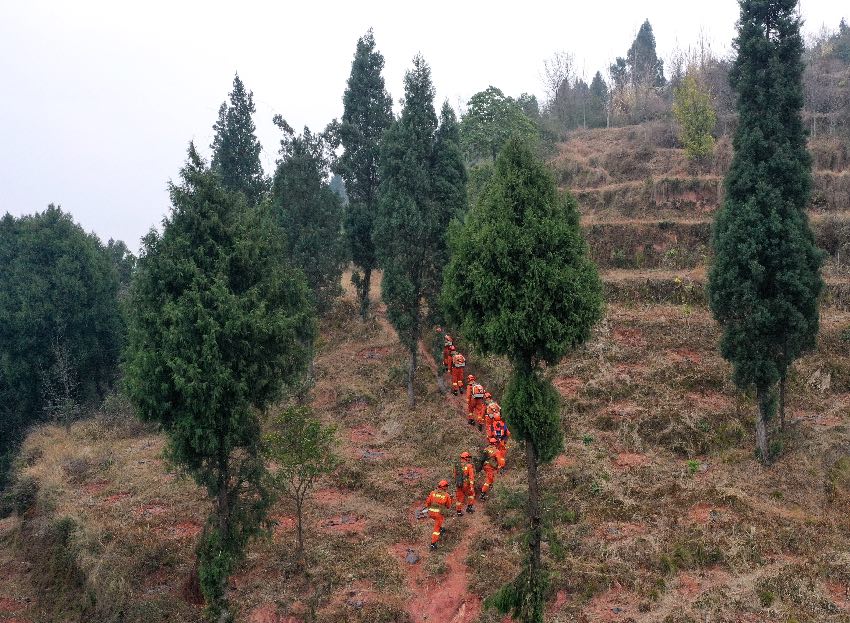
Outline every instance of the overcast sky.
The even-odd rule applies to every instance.
[[[395,102],[402,94],[402,75],[417,51],[431,64],[439,103],[446,98],[456,108],[474,93],[493,84],[512,96],[528,91],[542,96],[541,72],[544,60],[560,49],[574,54],[579,72],[591,76],[626,51],[644,18],[652,23],[661,57],[667,58],[676,47],[688,48],[704,32],[720,54],[729,50],[737,14],[737,0],[701,2],[677,0],[613,0],[594,2],[439,0],[417,3],[366,0],[294,2],[151,0],[140,2],[79,0],[0,0],[0,213],[24,214],[42,210],[50,202],[61,204],[83,227],[105,239],[118,237],[137,251],[140,237],[168,212],[167,181],[176,177],[191,139],[208,155],[217,108],[227,96],[236,70],[255,95],[257,132],[264,148],[263,163],[268,173],[272,172],[280,138],[270,119],[278,112],[294,127],[320,129],[342,112],[341,100],[357,38],[371,26],[386,61],[384,77]],[[838,0],[801,0],[806,32],[836,27],[850,6]]]

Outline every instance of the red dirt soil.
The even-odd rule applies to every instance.
[[[555,459],[553,463],[555,467],[562,468],[569,468],[575,466],[577,463],[577,459],[574,457],[568,456],[565,454],[561,454]]]
[[[688,512],[688,518],[695,523],[705,524],[718,519],[725,514],[729,512],[729,508],[722,506],[718,506],[705,503],[700,503],[693,506]]]
[[[701,411],[713,413],[718,413],[731,410],[733,406],[733,402],[731,398],[718,392],[705,392],[699,393],[691,392],[686,395],[686,404],[692,405]]]
[[[576,396],[579,390],[584,384],[584,380],[574,377],[560,377],[553,382],[553,384],[563,397],[568,398],[572,398]]]
[[[642,347],[646,346],[646,341],[642,333],[639,329],[631,328],[621,328],[613,329],[612,334],[613,340],[624,346],[633,347]]]
[[[320,528],[329,533],[358,534],[362,534],[366,528],[367,522],[366,518],[360,517],[354,514],[346,513],[334,517],[320,521],[319,524]]]
[[[85,484],[81,488],[82,491],[89,495],[95,495],[101,493],[111,482],[104,480],[99,480],[94,482]]]
[[[119,502],[132,496],[130,492],[120,492],[115,494],[108,496],[104,499],[105,503],[114,504]]]
[[[27,605],[25,603],[15,599],[0,596],[0,614],[10,613],[14,613],[24,609]]]
[[[668,360],[674,363],[685,363],[698,365],[702,363],[702,356],[693,350],[682,348],[668,351],[666,353]]]
[[[647,526],[643,524],[631,522],[605,522],[596,527],[595,533],[597,537],[607,542],[617,542],[629,539],[638,536],[646,534],[648,530]]]
[[[145,504],[133,510],[133,514],[137,517],[152,517],[165,515],[168,511],[167,507],[161,503],[155,502]]]
[[[844,611],[850,611],[850,587],[841,583],[829,581],[830,582],[825,582],[825,589],[831,600],[838,608]]]
[[[593,598],[582,611],[582,620],[591,621],[595,623],[610,623],[634,620],[638,613],[639,597],[619,586],[615,587]]]
[[[636,453],[623,452],[618,454],[616,458],[611,460],[616,468],[627,469],[638,468],[648,466],[652,462],[650,458],[644,454]]]
[[[687,600],[692,601],[703,593],[714,588],[727,584],[732,576],[728,572],[718,569],[706,569],[701,573],[680,572],[677,576],[675,583],[677,593]]]
[[[278,614],[277,606],[274,604],[264,604],[254,608],[248,615],[247,623],[300,623],[300,621],[294,617]]]
[[[348,437],[351,443],[357,444],[368,443],[372,441],[376,437],[377,433],[376,429],[372,426],[368,425],[364,425],[353,429],[348,433]]]

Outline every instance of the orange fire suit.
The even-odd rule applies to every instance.
[[[468,420],[469,424],[474,424],[478,420],[477,410],[485,408],[484,401],[484,387],[478,383],[474,383],[469,390],[469,397],[467,406]]]
[[[451,496],[446,492],[438,489],[431,492],[425,502],[429,517],[435,521],[430,542],[434,545],[440,538],[442,530],[442,525],[445,519],[442,508],[451,509],[452,503]]]
[[[505,422],[501,418],[497,419],[493,419],[493,435],[497,440],[497,446],[504,458],[508,439],[511,435],[511,434]]]
[[[446,335],[445,338],[443,352],[443,366],[446,371],[450,370],[451,364],[452,354],[449,348],[454,344],[450,336]]]
[[[465,504],[469,506],[474,506],[475,502],[475,489],[474,485],[475,471],[473,465],[468,462],[463,462],[461,466],[462,478],[462,485],[456,487],[456,502],[455,507],[459,514],[462,511]],[[455,476],[457,482],[457,474]]]
[[[451,377],[452,383],[452,390],[455,394],[461,390],[464,386],[464,373],[466,364],[464,356],[456,351],[452,357]]]
[[[494,431],[493,427],[494,417],[496,414],[500,414],[500,405],[496,401],[492,401],[486,406],[485,417],[485,425],[486,437],[489,438],[494,436]]]
[[[484,449],[485,455],[485,459],[483,467],[485,474],[485,482],[482,486],[482,494],[487,494],[494,483],[495,479],[495,475],[498,470],[504,467],[505,463],[505,459],[495,446],[491,445]]]

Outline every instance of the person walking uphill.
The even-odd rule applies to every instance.
[[[451,348],[452,354],[451,369],[452,391],[453,395],[458,395],[464,386],[464,382],[463,373],[464,373],[466,364],[464,356],[453,346]]]
[[[475,382],[470,384],[468,391],[469,398],[467,404],[467,414],[468,424],[474,426],[478,419],[478,411],[484,409],[485,390],[482,384]],[[468,378],[474,378],[471,374]]]
[[[444,372],[448,372],[451,365],[451,361],[452,351],[454,347],[453,343],[453,339],[450,335],[446,334],[444,336],[443,359],[443,364]]]
[[[491,436],[488,440],[489,445],[484,448],[482,458],[482,467],[485,474],[485,481],[482,486],[480,499],[483,501],[487,499],[488,494],[494,483],[496,472],[506,465],[504,457],[497,447],[497,439]]]
[[[474,483],[475,471],[471,461],[471,456],[469,452],[464,452],[460,454],[461,461],[459,467],[457,464],[454,469],[454,475],[456,486],[456,512],[458,516],[463,515],[463,507],[465,501],[466,503],[466,513],[474,513],[475,495],[475,487]]]
[[[452,501],[450,494],[447,491],[449,483],[445,480],[441,480],[438,485],[438,489],[432,490],[425,502],[425,508],[430,518],[434,521],[434,525],[431,538],[431,549],[435,549],[442,533],[442,525],[445,520],[443,513],[443,509],[451,509]]]

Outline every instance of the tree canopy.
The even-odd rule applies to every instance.
[[[213,152],[211,169],[220,175],[224,189],[243,193],[250,205],[256,205],[266,190],[267,184],[260,161],[261,145],[257,138],[253,115],[256,111],[252,91],[247,91],[237,73],[233,82],[233,89],[229,95],[230,104],[222,103],[219,109],[218,119],[213,127],[215,134],[211,148]]]
[[[377,51],[372,29],[358,40],[349,78],[343,98],[344,112],[336,133],[343,152],[334,165],[334,171],[343,177],[349,201],[345,218],[345,230],[353,263],[360,270],[352,278],[359,294],[361,315],[365,318],[368,308],[371,271],[378,265],[373,239],[373,229],[380,179],[379,155],[381,138],[392,122],[392,101],[386,90],[382,73],[385,58]]]
[[[290,263],[302,271],[313,294],[314,301],[319,311],[326,311],[341,292],[340,279],[346,258],[342,237],[343,209],[341,199],[331,188],[327,181],[330,170],[328,159],[329,148],[323,136],[312,132],[306,127],[301,135],[295,135],[281,119],[279,124],[284,130],[280,158],[273,181],[272,192],[272,206],[276,219],[284,231],[286,255]]]
[[[498,88],[492,86],[472,96],[467,105],[467,110],[462,118],[460,130],[461,142],[466,158],[471,162],[488,158],[495,161],[499,152],[510,137],[516,135],[531,141],[540,134],[535,124],[524,112],[522,107],[514,100],[506,95]]]
[[[25,427],[44,419],[48,387],[56,382],[57,365],[74,377],[74,395],[66,397],[80,404],[90,403],[102,397],[117,376],[117,364],[125,336],[118,305],[118,276],[107,250],[93,234],[86,233],[66,212],[51,204],[44,212],[16,218],[7,213],[0,221],[0,485],[5,477],[4,456],[18,443]]]
[[[819,273],[823,254],[816,248],[805,211],[812,186],[811,167],[801,115],[803,100],[801,81],[803,45],[795,0],[742,0],[738,34],[735,43],[738,54],[730,77],[738,95],[739,122],[734,139],[734,157],[725,181],[725,200],[717,216],[713,236],[714,260],[709,273],[709,304],[722,329],[721,353],[733,364],[734,380],[740,388],[756,387],[761,411],[757,423],[757,444],[763,460],[770,460],[767,428],[777,406],[776,385],[785,378],[789,366],[798,356],[814,347],[819,325],[818,297],[824,285]]]
[[[131,291],[130,335],[126,369],[127,390],[142,419],[159,423],[168,435],[168,456],[206,490],[216,503],[198,546],[200,583],[212,615],[226,610],[226,580],[249,538],[258,533],[270,500],[263,483],[265,468],[261,453],[261,434],[258,415],[279,395],[284,384],[292,383],[306,367],[315,330],[307,286],[301,273],[286,264],[279,229],[262,220],[262,211],[247,208],[243,194],[226,190],[191,146],[179,184],[170,185],[172,209],[161,234],[151,231],[146,237]]]

